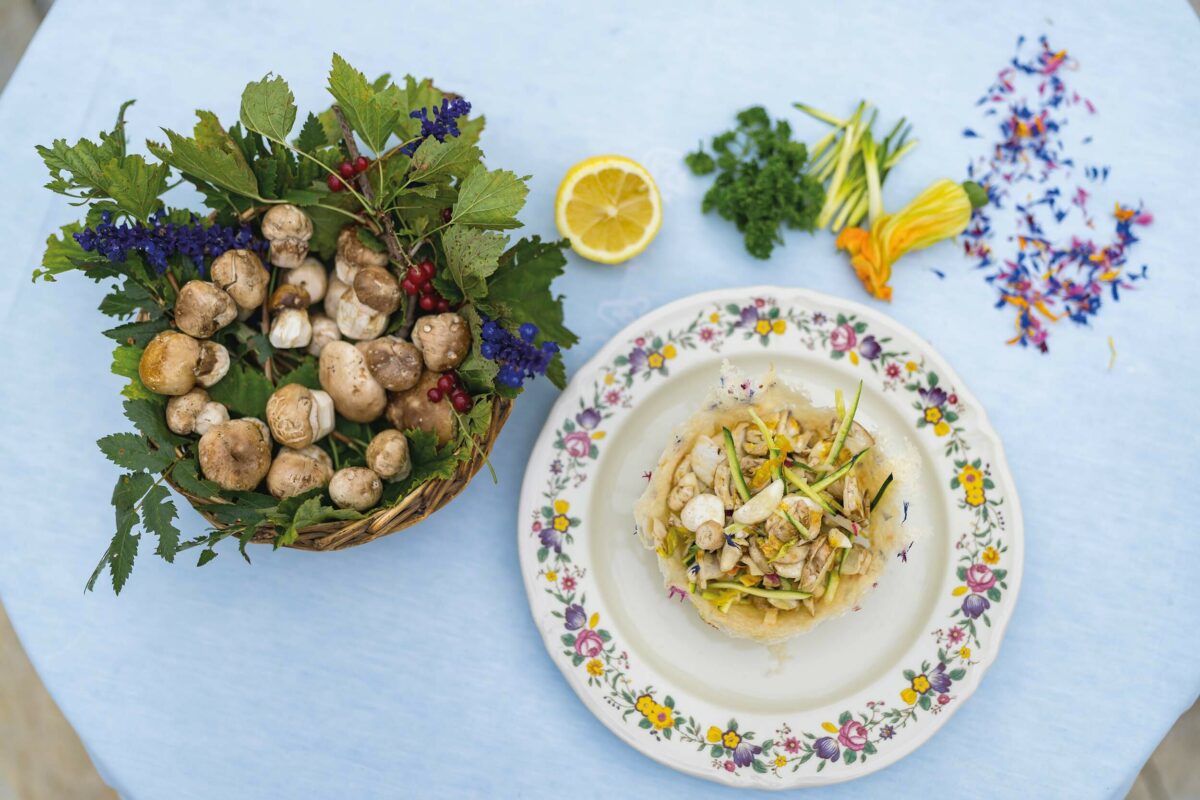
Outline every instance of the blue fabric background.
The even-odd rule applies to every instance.
[[[47,191],[33,144],[96,133],[130,96],[133,140],[160,135],[155,125],[189,130],[196,106],[233,120],[243,84],[272,69],[288,78],[302,109],[323,107],[328,54],[335,49],[369,73],[413,71],[462,92],[489,118],[484,143],[491,164],[534,175],[525,231],[553,236],[552,199],[559,177],[579,157],[616,150],[640,160],[657,175],[665,198],[665,225],[648,253],[622,268],[573,261],[560,287],[582,342],[567,358],[576,367],[627,321],[660,303],[703,289],[773,282],[861,298],[861,291],[828,235],[794,235],[768,264],[749,259],[731,226],[698,213],[704,184],[683,174],[681,154],[754,101],[781,115],[795,99],[834,111],[870,97],[890,120],[907,113],[922,143],[887,183],[892,207],[940,175],[959,177],[978,145],[959,134],[979,121],[973,103],[1011,55],[1017,35],[1047,33],[1083,63],[1071,82],[1098,105],[1092,156],[1115,167],[1094,208],[1142,198],[1156,218],[1133,257],[1151,265],[1150,280],[1086,330],[1056,328],[1049,357],[1005,346],[1012,318],[991,309],[993,293],[948,244],[904,260],[896,277],[892,314],[935,343],[983,402],[1005,442],[1025,510],[1027,553],[1023,591],[1000,658],[975,697],[926,746],[891,769],[818,796],[1110,797],[1123,795],[1147,755],[1200,689],[1195,485],[1197,308],[1196,239],[1200,112],[1200,41],[1196,18],[1185,2],[948,3],[642,3],[620,0],[600,4],[470,3],[94,3],[59,0],[0,101],[0,237],[6,257],[0,276],[0,503],[0,591],[38,671],[114,786],[128,798],[731,796],[731,791],[674,773],[625,747],[584,710],[548,658],[527,612],[513,540],[517,498],[526,457],[555,394],[544,382],[525,394],[498,444],[499,486],[482,477],[446,511],[414,530],[348,552],[324,555],[257,549],[250,568],[229,548],[204,570],[143,555],[122,598],[81,590],[112,529],[109,495],[116,472],[91,442],[125,427],[96,306],[104,290],[75,275],[49,287],[28,281],[46,235],[76,212]],[[183,532],[198,534],[203,521],[184,506]],[[1109,334],[1120,351],[1114,370],[1107,372]],[[798,131],[810,141],[820,128],[804,121]]]

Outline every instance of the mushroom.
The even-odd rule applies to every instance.
[[[307,292],[311,303],[316,303],[324,298],[328,283],[328,275],[323,265],[315,257],[309,256],[300,266],[286,271],[282,276],[283,283],[301,287]]]
[[[382,481],[376,473],[366,467],[346,467],[334,473],[329,483],[329,493],[332,500],[339,508],[350,508],[362,512],[374,507],[379,501],[382,494]]]
[[[439,374],[426,371],[416,385],[404,392],[390,394],[387,407],[387,417],[392,426],[402,431],[417,429],[428,431],[436,434],[439,445],[446,444],[454,436],[455,422],[452,406],[446,401],[435,403],[429,400],[428,391],[436,386]]]
[[[311,390],[302,384],[292,383],[277,389],[268,400],[266,407],[267,423],[275,440],[286,447],[303,448],[322,438],[333,430],[335,422],[335,412],[332,398],[323,390]]]
[[[724,528],[720,522],[713,520],[707,520],[699,526],[695,532],[695,542],[702,550],[714,551],[722,547],[725,542]]]
[[[311,305],[311,298],[304,286],[297,284],[283,283],[275,289],[270,298],[269,307],[270,311],[280,311],[288,309],[305,310]]]
[[[319,358],[319,378],[321,386],[332,398],[335,408],[341,415],[354,422],[370,422],[380,417],[388,401],[386,391],[375,379],[367,367],[364,356],[351,343],[336,340],[325,345]]]
[[[214,481],[226,491],[251,491],[265,478],[271,463],[271,446],[258,426],[248,419],[237,419],[218,424],[209,429],[200,439],[198,447],[199,463],[205,478]]]
[[[733,512],[733,520],[738,523],[752,525],[763,522],[776,510],[783,498],[785,486],[782,479],[777,478],[757,494]]]
[[[309,346],[312,336],[312,326],[308,314],[309,297],[306,290],[299,285],[283,284],[278,287],[271,297],[269,307],[275,314],[271,322],[269,340],[274,347],[283,349]]]
[[[270,242],[269,253],[269,261],[276,266],[288,269],[298,267],[308,254],[308,244],[313,234],[313,224],[307,214],[299,208],[290,204],[278,204],[271,207],[262,218],[261,227],[262,235]]]
[[[329,455],[314,444],[300,449],[282,448],[273,462],[267,475],[267,488],[271,495],[279,499],[295,496],[317,487],[327,486],[333,474],[333,466]]]
[[[680,513],[680,519],[684,527],[693,532],[697,531],[705,522],[714,521],[723,524],[725,517],[725,509],[724,504],[715,494],[697,494],[685,505]]]
[[[210,282],[197,280],[191,280],[179,290],[175,306],[175,323],[182,332],[199,339],[208,338],[235,319],[238,312],[237,306],[232,297],[222,289]]]
[[[273,444],[269,428],[264,421],[255,417],[247,417],[246,420],[254,424],[260,431],[264,439],[270,447]]]
[[[376,311],[358,300],[352,287],[348,287],[342,293],[336,307],[336,319],[339,329],[343,335],[350,339],[363,340],[374,339],[383,333],[388,323],[388,315]]]
[[[359,348],[365,357],[367,367],[378,382],[386,389],[392,391],[404,391],[415,385],[419,379],[423,370],[421,355],[414,345],[394,336],[387,336],[362,343]]]
[[[241,311],[248,312],[262,305],[266,297],[270,281],[270,275],[257,255],[253,251],[244,249],[232,249],[226,251],[214,260],[210,269],[213,283],[230,295]]]
[[[422,352],[426,367],[433,372],[442,372],[457,367],[468,355],[471,344],[470,329],[468,323],[456,313],[444,313],[433,316],[425,316],[413,330],[412,335],[413,344]]]
[[[228,372],[230,365],[230,357],[227,349],[221,344],[207,340],[199,342],[200,352],[194,371],[196,376],[196,383],[205,388],[211,387],[222,379]]]
[[[338,278],[348,285],[352,283],[356,273],[361,268],[371,266],[386,267],[388,263],[388,253],[375,251],[362,242],[359,237],[359,227],[351,223],[343,228],[337,239],[337,253],[335,261],[335,270]]]
[[[325,314],[332,319],[336,320],[338,307],[342,296],[349,285],[342,281],[335,275],[331,275],[328,282],[324,298],[323,305]]]
[[[177,396],[189,393],[196,384],[195,368],[200,358],[200,342],[186,334],[171,329],[159,333],[149,342],[142,354],[139,363],[139,376],[142,382],[150,391],[160,394]]]
[[[195,429],[196,418],[209,401],[209,394],[202,388],[194,388],[187,393],[171,397],[166,406],[166,422],[169,429],[173,432],[180,435],[191,435]]]
[[[394,429],[387,429],[376,435],[369,444],[366,453],[367,466],[383,479],[390,481],[402,480],[410,475],[412,466],[407,437],[401,431]]]
[[[325,345],[333,341],[341,340],[341,333],[335,321],[324,314],[310,312],[309,317],[312,330],[311,339],[307,349],[309,353],[315,356],[319,356]]]
[[[227,408],[219,402],[209,401],[203,407],[195,419],[193,432],[202,436],[216,425],[230,420]]]
[[[400,285],[395,276],[385,267],[369,266],[360,269],[353,278],[352,286],[358,301],[379,313],[390,314],[398,310],[401,300],[401,292]]]

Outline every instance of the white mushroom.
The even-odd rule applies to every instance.
[[[782,479],[775,479],[770,484],[733,512],[733,518],[735,522],[748,525],[757,524],[766,520],[775,510],[779,505],[783,497],[785,487]]]
[[[215,425],[200,438],[198,449],[200,467],[204,477],[215,482],[225,490],[234,491],[249,491],[257,487],[266,475],[271,464],[271,449],[269,443],[255,424],[247,419],[237,419]]]
[[[680,515],[680,519],[684,527],[693,532],[697,531],[700,526],[709,520],[724,524],[725,510],[724,503],[716,495],[704,493],[696,495],[684,506]]]
[[[371,266],[387,267],[388,262],[388,253],[374,250],[363,243],[359,237],[359,227],[351,223],[343,228],[337,239],[337,254],[335,260],[335,270],[339,279],[348,285],[352,284],[359,268]]]
[[[167,402],[166,411],[166,421],[169,429],[173,432],[180,435],[191,435],[195,430],[196,418],[204,407],[209,401],[209,394],[202,388],[195,388],[185,394],[171,397]]]
[[[374,339],[381,335],[387,327],[389,316],[384,313],[378,312],[358,300],[352,287],[343,291],[336,308],[336,319],[338,327],[342,334],[349,339],[362,340]]]
[[[238,309],[232,297],[222,289],[207,281],[191,280],[182,287],[177,295],[174,313],[175,322],[181,331],[198,339],[206,339],[230,323],[237,317]]]
[[[307,311],[302,309],[286,308],[276,314],[271,321],[269,340],[274,347],[281,349],[307,347],[312,340],[313,330]]]
[[[381,416],[387,403],[387,396],[384,389],[371,374],[361,352],[348,342],[339,341],[326,344],[319,358],[319,378],[322,388],[331,396],[337,412],[353,422],[371,422]]]
[[[139,377],[146,388],[155,393],[175,396],[188,394],[196,384],[196,367],[200,357],[200,343],[189,335],[173,330],[166,330],[157,334],[147,345],[140,358],[139,365]]]
[[[352,283],[355,295],[359,302],[379,313],[390,314],[396,311],[400,306],[402,295],[400,284],[392,273],[384,267],[366,266],[358,270]]]
[[[335,411],[333,401],[329,394],[321,390],[311,390],[300,384],[293,383],[279,388],[269,398],[266,407],[267,423],[275,440],[286,447],[303,448],[329,434],[335,426]]]
[[[742,552],[739,547],[730,544],[726,544],[721,551],[719,566],[723,572],[734,568],[742,556]]]
[[[232,249],[218,256],[213,262],[210,269],[213,283],[230,295],[239,308],[239,317],[243,313],[248,314],[263,304],[266,298],[270,281],[270,275],[257,255],[252,250]]]
[[[428,396],[429,390],[435,387],[439,378],[437,373],[426,371],[414,387],[405,391],[390,393],[386,411],[387,417],[392,426],[400,430],[420,429],[436,434],[439,445],[444,445],[453,438],[456,427],[455,415],[452,405],[444,399],[440,402],[432,402]]]
[[[213,427],[230,419],[227,408],[219,402],[211,401],[206,403],[197,416],[194,425],[194,432],[202,436]]]
[[[370,469],[362,467],[348,467],[337,471],[329,482],[329,494],[335,505],[341,508],[352,508],[360,512],[368,510],[378,503],[382,493],[382,482],[379,476]]]
[[[412,344],[394,336],[384,336],[358,345],[366,360],[367,366],[378,382],[390,391],[405,391],[415,385],[421,377],[423,367],[421,355]]]
[[[337,311],[341,298],[345,292],[350,286],[335,275],[329,278],[323,302],[324,313],[331,319],[337,320]]]
[[[311,339],[306,351],[315,356],[319,356],[325,345],[333,341],[341,340],[341,333],[335,321],[324,314],[310,312],[309,319],[312,330]]]
[[[716,469],[726,458],[724,451],[714,440],[707,436],[699,436],[696,441],[689,457],[692,470],[701,482],[708,486],[713,486]]]
[[[268,425],[262,420],[255,417],[246,417],[245,420],[254,424],[260,431],[264,439],[270,447],[273,443]]]
[[[313,233],[312,221],[304,211],[292,204],[278,204],[271,207],[262,218],[261,228],[263,237],[270,241],[269,260],[276,266],[289,269],[299,266],[307,255],[309,242]]]
[[[454,313],[443,313],[421,318],[412,332],[412,343],[421,351],[427,368],[435,372],[441,372],[458,367],[469,353],[471,344],[469,324],[462,317]]]
[[[196,378],[196,383],[205,388],[211,387],[225,377],[230,367],[230,357],[227,349],[221,344],[205,340],[200,343],[200,354],[195,368]]]
[[[284,284],[300,286],[306,291],[311,303],[319,302],[324,298],[328,285],[328,275],[323,265],[315,257],[309,256],[302,264],[295,268],[288,270],[281,276]]]
[[[411,472],[412,465],[407,437],[400,431],[395,429],[387,429],[376,435],[369,444],[366,453],[367,466],[384,480],[397,481],[408,477]]]
[[[317,487],[327,486],[333,474],[333,466],[329,455],[314,444],[300,449],[282,448],[276,457],[267,476],[267,488],[272,496],[281,499],[298,495]]]
[[[725,537],[724,530],[720,522],[709,520],[699,526],[696,531],[695,539],[697,546],[704,550],[710,551],[714,551],[720,548],[725,542]]]

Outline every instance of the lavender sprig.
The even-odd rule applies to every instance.
[[[192,214],[188,223],[183,224],[170,222],[164,209],[151,215],[149,227],[140,222],[113,224],[111,211],[102,212],[100,224],[74,234],[75,241],[87,252],[96,252],[115,263],[123,263],[131,252],[139,253],[161,274],[167,269],[169,257],[178,254],[190,259],[200,272],[204,273],[206,258],[214,258],[231,249],[250,249],[260,253],[265,252],[266,242],[255,238],[249,225],[245,224],[237,227],[218,225],[207,226]]]
[[[466,116],[471,111],[471,104],[463,98],[442,98],[441,107],[433,107],[433,119],[429,119],[429,109],[423,108],[410,112],[410,118],[421,120],[421,130],[419,138],[400,148],[400,152],[411,157],[423,141],[432,135],[438,142],[444,142],[447,136],[458,137],[460,133],[457,122],[458,118]]]
[[[500,364],[497,380],[500,384],[512,388],[520,388],[525,379],[544,375],[559,348],[555,342],[545,341],[539,347],[532,344],[539,331],[536,325],[526,322],[519,327],[519,337],[514,335],[492,320],[485,318],[481,329],[482,341],[480,347],[481,355]]]

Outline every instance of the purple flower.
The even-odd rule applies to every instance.
[[[827,759],[835,762],[839,760],[840,756],[840,750],[836,741],[832,737],[826,736],[818,739],[813,743],[813,748],[817,756],[822,759]]]
[[[879,737],[884,740],[891,739],[895,734],[895,730],[893,726],[889,725],[884,725],[879,732]]]
[[[753,306],[747,306],[741,310],[738,325],[742,327],[753,328],[756,324],[759,318],[757,309]]]
[[[973,619],[977,618],[985,612],[990,606],[988,599],[981,595],[977,594],[970,594],[964,600],[962,606],[962,612],[969,618]]]
[[[526,378],[532,378],[545,373],[559,350],[558,345],[551,341],[544,341],[540,347],[533,344],[532,340],[537,334],[537,327],[528,322],[520,326],[521,338],[506,330],[493,320],[484,317],[481,329],[480,353],[486,358],[500,364],[496,380],[501,384],[513,388],[520,388]],[[532,338],[527,336],[532,330]]]
[[[926,674],[931,690],[940,694],[948,691],[952,683],[951,679],[946,673],[946,667],[945,663],[939,663],[936,668]]]
[[[740,767],[749,766],[753,761],[755,756],[762,752],[762,748],[747,741],[743,738],[735,748],[733,754],[733,760],[736,765]]]
[[[180,255],[191,261],[200,273],[204,273],[205,259],[212,259],[231,249],[250,249],[260,254],[265,251],[267,245],[265,241],[254,238],[249,225],[243,224],[236,228],[219,225],[207,226],[192,213],[187,223],[171,222],[169,213],[162,209],[152,213],[147,226],[141,222],[113,224],[111,212],[102,212],[99,223],[93,228],[87,228],[75,234],[74,238],[84,251],[98,253],[113,263],[124,263],[130,253],[139,254],[160,274],[167,270],[169,257]]]
[[[973,592],[980,593],[985,592],[989,589],[997,582],[994,574],[990,568],[984,564],[977,564],[972,565],[967,571],[966,576],[966,582],[969,588]]]
[[[817,325],[822,325],[826,322],[827,318],[825,314],[821,312],[815,312],[812,316],[812,322]]]
[[[562,533],[553,527],[549,526],[542,529],[539,533],[539,538],[543,546],[553,549],[557,553],[562,553],[562,548],[563,538]]]
[[[572,604],[565,610],[565,625],[566,629],[572,631],[577,630],[583,627],[586,621],[586,613],[583,607],[578,604]]]
[[[637,347],[628,354],[628,361],[632,373],[636,373],[642,369],[646,368],[648,356],[645,350],[641,347]]]
[[[594,429],[601,421],[601,415],[595,408],[588,408],[578,414],[575,418],[576,422],[583,428],[587,430]]]
[[[860,355],[869,360],[877,359],[882,354],[882,347],[873,335],[868,335],[858,344],[858,351]]]
[[[947,399],[947,394],[941,387],[931,387],[928,389],[919,389],[918,393],[927,408],[940,407],[946,403]]]

